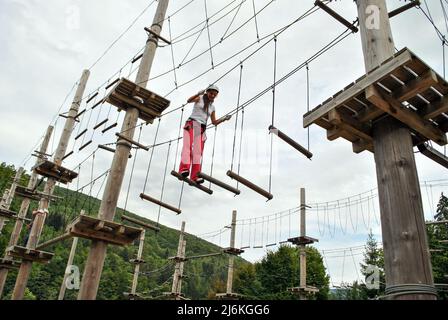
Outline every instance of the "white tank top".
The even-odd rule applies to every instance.
[[[215,111],[215,108],[212,102],[211,104],[210,102],[208,110],[208,114],[205,112],[204,107],[204,103],[203,96],[200,96],[200,97],[199,101],[194,104],[192,113],[190,116],[190,118],[195,120],[202,124],[207,124],[208,117]]]

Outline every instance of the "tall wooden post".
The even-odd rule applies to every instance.
[[[17,186],[24,171],[24,170],[21,166],[17,171],[12,184],[11,185],[9,189],[5,190],[5,192],[4,196],[0,205],[3,209],[9,210],[12,203],[13,197],[14,199],[15,190]],[[0,235],[1,233],[6,219],[4,217],[0,217]]]
[[[131,295],[134,296],[136,295],[138,280],[140,269],[140,263],[136,263],[135,266],[132,284],[131,291]],[[141,233],[140,238],[139,246],[137,256],[137,261],[139,262],[142,260],[144,244],[146,231],[143,229]]]
[[[227,283],[227,287],[226,291],[227,295],[232,293],[233,285],[234,261],[235,258],[232,254],[229,258],[228,272]],[[236,222],[237,212],[235,209],[232,213],[231,233],[230,244],[230,248],[235,248],[235,242],[236,226]]]
[[[119,138],[103,196],[98,216],[101,219],[113,221],[118,200],[126,168],[131,147],[124,139]],[[84,272],[78,299],[83,300],[92,300],[96,298],[97,292],[105,258],[107,247],[107,243],[102,241],[93,241],[91,247],[87,260]],[[149,35],[136,79],[136,84],[146,88],[158,41],[153,35]],[[124,137],[132,140],[133,138],[139,114],[138,108],[128,108],[125,117],[122,127],[121,132]],[[168,5],[169,0],[160,0],[156,11],[151,29],[155,34],[160,34]]]
[[[300,288],[307,288],[306,279],[307,274],[306,257],[306,246],[307,245],[303,244],[299,246],[300,260]],[[301,187],[300,192],[300,236],[305,238],[306,234],[306,206],[305,189]],[[306,300],[306,296],[305,292],[301,292],[299,295],[300,300]]]
[[[66,153],[70,137],[72,133],[75,123],[75,119],[78,112],[90,73],[90,70],[84,70],[80,79],[75,96],[67,117],[64,128],[57,147],[54,158],[54,163],[58,165],[62,164],[62,160]],[[42,233],[50,201],[48,197],[45,197],[40,200],[38,211],[32,225],[30,234],[27,245],[28,248],[35,249]],[[27,261],[23,260],[21,264],[12,297],[13,300],[21,300],[23,297],[32,266],[32,261]],[[43,192],[48,195],[52,195],[55,189],[56,181],[54,178],[48,178]]]
[[[182,285],[184,268],[185,260],[186,254],[185,256],[186,250],[186,239],[185,241],[184,239],[182,248],[181,259],[182,259],[179,266],[179,273],[177,286],[177,290],[176,294],[178,298],[181,295],[182,291]]]
[[[25,218],[28,211],[31,200],[28,198],[24,198],[21,204],[21,206],[18,214],[18,218],[15,223],[13,230],[11,234],[8,246],[13,246],[17,245],[23,226],[24,221],[23,218]],[[39,150],[39,154],[43,154],[46,153],[48,146],[53,130],[53,126],[49,126],[47,130],[42,143]],[[8,273],[9,269],[0,269],[0,298],[1,298]],[[27,187],[30,189],[34,189],[37,184],[38,177],[37,173],[33,172],[32,173]],[[6,255],[3,259],[12,260],[12,256]],[[36,164],[41,160],[37,157]]]
[[[383,243],[385,259],[386,291],[395,293],[394,299],[436,299],[426,233],[422,202],[410,131],[406,126],[389,116],[373,123],[374,153],[376,166],[380,205]],[[360,24],[362,45],[367,73],[394,54],[394,44],[385,0],[357,0],[357,5]],[[424,292],[417,294],[410,292],[415,290]]]
[[[178,248],[176,257],[177,259],[175,267],[175,271],[174,271],[172,288],[171,292],[173,295],[177,295],[181,291],[178,289],[181,275],[181,262],[182,264],[182,268],[183,270],[183,266],[182,259],[184,258],[182,254],[184,250],[183,251],[184,245],[185,220],[184,222],[183,220],[181,227],[179,238]]]

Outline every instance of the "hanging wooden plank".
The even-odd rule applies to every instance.
[[[63,157],[62,160],[64,160],[71,156],[72,154],[73,156],[74,151],[72,151],[70,152]]]
[[[178,214],[177,215],[181,214],[182,211],[181,210],[163,202],[159,200],[149,196],[143,193],[141,193],[140,196],[141,199],[146,200],[150,202],[154,203],[169,210],[174,212]]]
[[[204,178],[203,179],[212,183],[235,194],[235,195],[239,195],[241,192],[241,191],[227,184],[208,175],[201,172],[200,172],[196,175],[200,178]]]
[[[86,102],[87,105],[90,101],[91,101],[96,97],[98,96],[99,92],[97,92],[89,98],[88,99]]]
[[[77,140],[85,134],[87,133],[88,129],[87,128],[84,130],[75,137],[75,140]]]
[[[79,148],[79,151],[81,151],[91,144],[93,141],[91,140],[89,141]]]
[[[118,78],[105,87],[106,91],[107,90],[114,85],[119,81],[120,81],[120,78]]]
[[[143,53],[141,53],[141,54],[134,58],[131,62],[133,64],[139,60],[143,57]]]
[[[236,180],[247,187],[267,198],[269,200],[273,199],[273,195],[267,191],[254,184],[246,179],[233,172],[229,170],[227,173],[228,176],[233,179]]]
[[[269,127],[269,132],[275,134],[281,139],[300,152],[307,157],[310,161],[313,156],[313,154],[308,150],[292,139],[285,134],[281,131],[272,125],[270,126]]]
[[[102,132],[103,134],[108,131],[118,126],[118,123],[115,123],[111,125],[102,130]]]
[[[160,228],[143,222],[138,220],[138,219],[133,218],[126,215],[122,215],[121,218],[123,220],[128,221],[143,227],[147,229],[153,230],[157,232],[161,231],[160,230]]]
[[[213,194],[213,191],[210,189],[195,182],[187,177],[183,177],[181,174],[174,170],[170,172],[172,173],[170,174],[182,181],[184,181],[191,186],[192,186],[211,195]]]
[[[96,130],[97,129],[109,121],[109,119],[105,119],[99,123],[98,124],[94,126],[93,130]]]
[[[98,106],[104,103],[105,102],[104,99],[102,99],[96,103],[92,106],[92,110],[96,108]]]

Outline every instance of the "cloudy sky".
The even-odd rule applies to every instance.
[[[358,276],[355,268],[362,257],[359,246],[364,244],[370,228],[381,239],[378,217],[374,159],[371,153],[354,154],[346,140],[327,141],[325,130],[313,125],[309,130],[310,148],[314,155],[312,162],[274,136],[272,154],[272,170],[270,165],[271,141],[267,128],[271,123],[273,96],[271,90],[245,107],[243,135],[240,130],[242,113],[238,114],[237,130],[235,134],[235,117],[218,127],[213,159],[214,130],[209,130],[205,150],[203,172],[210,173],[212,162],[214,177],[234,185],[225,172],[232,168],[251,181],[274,194],[272,202],[242,186],[238,198],[215,186],[212,197],[185,185],[181,204],[182,214],[178,216],[158,207],[139,198],[141,191],[158,198],[164,183],[163,201],[178,207],[182,185],[168,173],[178,164],[181,146],[174,143],[155,147],[147,180],[146,179],[151,152],[139,151],[129,162],[118,205],[173,228],[179,228],[182,221],[186,221],[186,231],[227,247],[230,233],[224,227],[230,223],[232,209],[238,211],[237,246],[250,246],[242,257],[255,262],[265,254],[267,244],[278,243],[298,233],[298,214],[295,209],[299,202],[299,188],[306,188],[308,202],[315,204],[307,215],[307,232],[320,240],[317,246],[320,250],[344,249],[327,253],[328,270],[334,283],[356,280]],[[35,159],[29,157],[50,123],[56,126],[55,137],[50,144],[49,153],[54,153],[64,120],[55,115],[68,111],[76,83],[83,69],[90,69],[91,73],[82,106],[89,109],[75,129],[68,149],[76,152],[64,162],[66,167],[78,170],[80,161],[86,160],[81,167],[80,177],[69,187],[76,190],[108,170],[113,155],[97,148],[97,144],[114,142],[116,129],[101,135],[100,129],[93,131],[93,126],[108,117],[107,125],[122,121],[124,116],[106,104],[91,111],[94,100],[86,107],[85,100],[98,91],[98,99],[105,95],[105,85],[120,76],[134,81],[138,64],[129,63],[143,48],[146,37],[143,27],[151,25],[157,2],[143,1],[98,0],[93,2],[70,0],[0,0],[0,15],[2,50],[0,54],[0,89],[2,115],[0,119],[0,152],[2,161],[30,169]],[[254,8],[251,0],[207,0],[208,30],[205,23],[206,12],[203,0],[171,1],[162,34],[165,38],[173,39],[173,45],[160,47],[157,51],[148,88],[172,101],[168,111],[182,106],[188,97],[214,82],[222,89],[215,103],[219,117],[237,107],[239,92],[241,105],[271,86],[274,80],[274,43],[272,35],[313,8],[314,0],[255,0],[257,19],[253,19]],[[311,56],[343,32],[346,28],[321,10],[317,10],[289,27],[277,37],[276,79],[280,78],[302,65]],[[363,74],[364,65],[359,34],[352,34],[309,64],[310,108],[314,107]],[[440,38],[421,10],[415,8],[391,20],[396,48],[408,47],[443,76],[443,54]],[[306,147],[309,133],[302,125],[302,116],[307,111],[306,68],[300,68],[277,87],[275,95],[275,126]],[[178,137],[181,112],[177,111],[162,118],[156,144]],[[420,182],[448,178],[443,168],[416,153]],[[422,190],[425,215],[430,220],[438,197],[445,187],[443,181],[428,183]],[[351,0],[336,1],[330,6],[350,21],[356,20],[356,6]],[[432,17],[442,33],[448,32],[439,1],[428,1]],[[152,125],[142,126],[140,142],[148,146],[154,143],[157,121]],[[102,178],[91,187],[85,187],[82,192],[102,195]],[[404,5],[405,1],[389,0],[388,10]],[[75,141],[73,136],[89,128],[86,135]],[[90,139],[94,142],[82,151],[78,148]],[[184,120],[190,114],[192,105],[185,107]],[[346,204],[350,198],[350,205],[338,210],[336,204]],[[240,61],[243,66],[239,91]],[[134,159],[135,167],[129,184]]]

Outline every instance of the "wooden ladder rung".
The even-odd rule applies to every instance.
[[[270,243],[272,244],[267,244],[266,247],[270,247],[275,246],[278,244],[276,243]]]
[[[79,151],[81,151],[93,142],[91,139],[90,141],[89,141],[79,148]]]
[[[416,0],[412,1],[408,4],[402,6],[394,10],[389,13],[389,18],[391,18],[407,10],[420,5],[420,1],[419,0]]]
[[[140,196],[141,199],[149,201],[165,208],[172,211],[177,213],[177,215],[181,214],[182,211],[181,210],[163,202],[159,200],[149,196],[143,193],[141,193]]]
[[[86,133],[87,133],[88,129],[87,128],[84,130],[75,137],[75,140],[77,140],[81,137]]]
[[[63,157],[62,160],[64,160],[72,155],[73,155],[74,151],[72,151],[70,152]]]
[[[105,118],[107,119],[105,119],[96,125],[95,126],[93,129],[94,130],[98,129],[100,127],[109,121],[109,119]]]
[[[96,97],[98,96],[99,92],[97,92],[89,98],[88,99],[86,102],[87,105],[90,101],[91,101]]]
[[[102,133],[104,133],[116,127],[117,125],[118,127],[118,123],[115,123],[102,130]]]
[[[315,3],[315,5],[319,6],[319,7],[330,15],[345,26],[351,30],[352,30],[352,32],[356,33],[359,31],[357,27],[356,27],[351,23],[344,18],[329,7],[325,4],[320,1],[321,0],[316,0]]]
[[[208,175],[201,172],[200,171],[197,175],[197,176],[214,184],[218,186],[235,194],[235,195],[239,195],[241,192],[241,191],[227,184]]]
[[[106,91],[107,90],[114,85],[119,81],[120,81],[120,78],[118,78],[112,82],[105,87]]]
[[[131,61],[132,65],[133,64],[139,60],[143,57],[143,53],[140,54]]]
[[[96,103],[92,106],[92,110],[96,108],[98,106],[104,103],[105,101],[106,100],[102,99]]]
[[[254,184],[246,179],[233,172],[229,170],[227,173],[228,176],[233,179],[236,180],[247,187],[260,194],[270,200],[273,198],[273,195],[267,191]]]
[[[75,118],[78,118],[85,113],[87,109],[84,109],[76,115]]]
[[[275,127],[271,125],[269,128],[270,133],[276,134],[278,137],[284,141],[303,154],[309,159],[310,159],[310,161],[313,156],[313,154],[308,150],[295,141],[291,138]]]
[[[185,182],[189,185],[194,187],[211,195],[213,194],[213,191],[210,189],[197,183],[190,179],[186,177],[183,177],[181,174],[174,170],[172,170],[171,172],[171,176],[172,175],[180,180]]]

